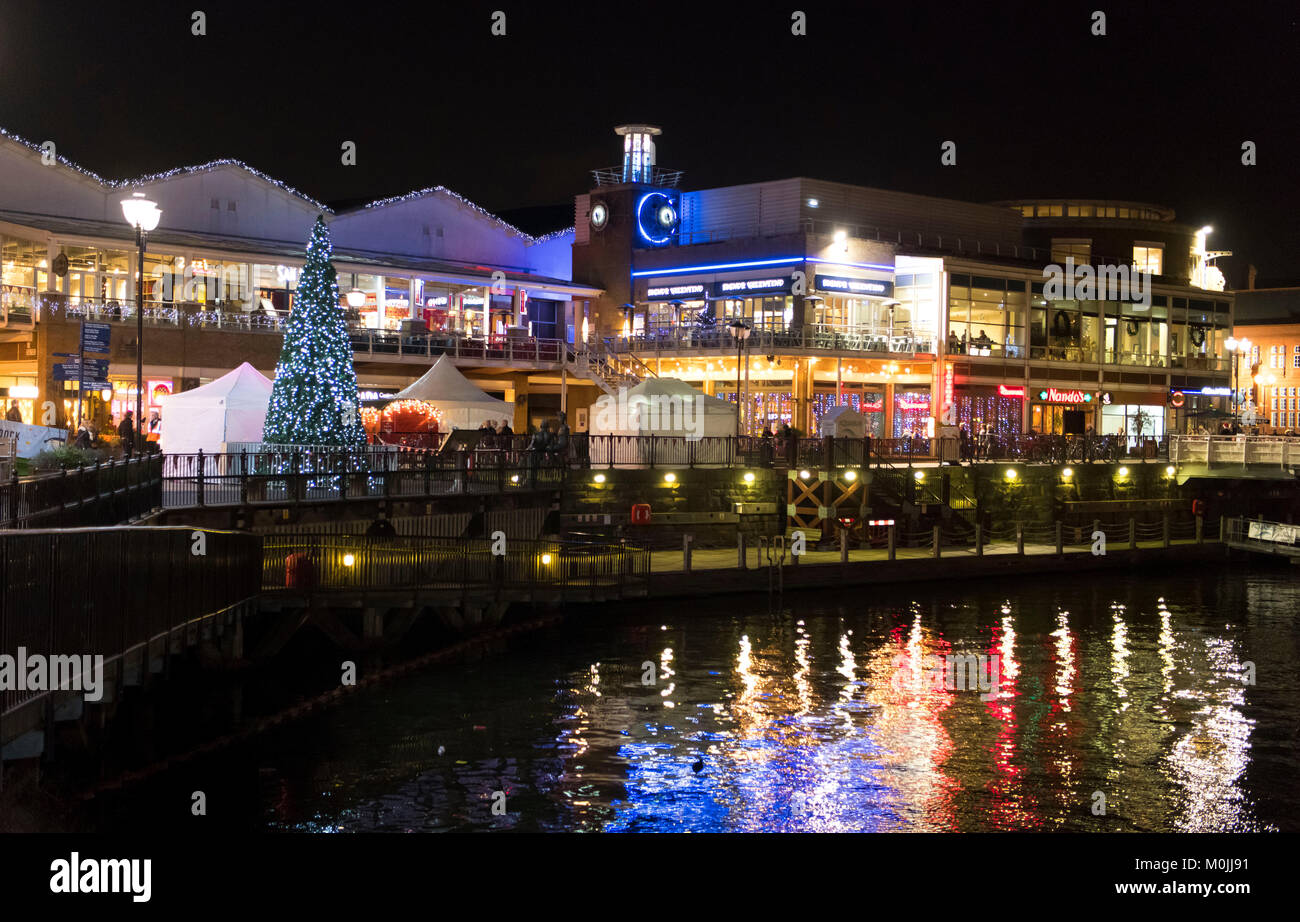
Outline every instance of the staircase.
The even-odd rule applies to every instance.
[[[579,349],[567,350],[566,355],[566,366],[577,374],[594,382],[608,395],[615,396],[620,388],[629,388],[637,385],[647,378],[656,377],[655,373],[635,356],[613,352],[599,345]]]

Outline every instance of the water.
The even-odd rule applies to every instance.
[[[1294,667],[1300,590],[1289,569],[1244,572],[986,582],[840,591],[769,604],[767,597],[649,604],[584,613],[561,627],[521,637],[474,663],[433,668],[262,736],[255,745],[170,774],[170,779],[129,795],[147,801],[165,788],[186,792],[205,782],[248,828],[295,831],[576,830],[595,831],[1244,831],[1300,828],[1299,698]],[[986,692],[932,680],[925,656],[982,654]],[[505,816],[491,812],[503,790]]]

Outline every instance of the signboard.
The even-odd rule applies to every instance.
[[[1059,390],[1055,388],[1046,388],[1038,392],[1038,398],[1042,401],[1050,403],[1071,404],[1078,404],[1091,403],[1094,395],[1080,390]]]
[[[716,297],[725,298],[739,298],[788,293],[793,281],[791,275],[762,278],[719,281],[713,284],[713,292]]]
[[[815,275],[815,286],[818,290],[870,296],[888,297],[893,295],[894,286],[892,281],[869,279]]]
[[[705,283],[691,283],[668,286],[652,286],[647,289],[647,299],[654,301],[682,299],[699,300],[705,296]]]
[[[1026,392],[1024,386],[1018,386],[998,385],[997,391],[999,396],[1006,397],[1023,398]]]
[[[29,459],[53,446],[53,442],[66,441],[68,434],[68,430],[0,420],[0,439],[16,438],[18,457]]]
[[[1249,525],[1248,537],[1257,540],[1274,542],[1291,545],[1300,544],[1300,526],[1287,525],[1268,522],[1252,521]]]
[[[83,377],[83,369],[81,363],[74,359],[53,365],[54,380],[73,381]],[[86,359],[84,365],[84,376],[88,381],[93,380],[97,382],[105,381],[107,378],[109,359]]]
[[[110,353],[111,325],[104,323],[83,323],[81,333],[81,347],[84,352],[106,354]]]

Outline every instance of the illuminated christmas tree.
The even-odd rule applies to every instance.
[[[308,243],[306,257],[287,324],[262,437],[266,443],[359,446],[366,442],[364,426],[358,412],[358,389],[351,348],[340,306],[336,274],[331,262],[332,244],[323,217],[318,217]]]

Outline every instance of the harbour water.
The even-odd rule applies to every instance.
[[[149,825],[164,799],[175,806],[200,789],[223,824],[269,831],[1160,831],[1255,831],[1300,829],[1300,686],[1295,667],[1300,585],[1289,568],[1255,570],[990,581],[721,600],[656,602],[577,612],[561,626],[515,638],[474,662],[435,666],[264,734],[253,744],[188,764],[160,779],[98,801],[98,828]]]

